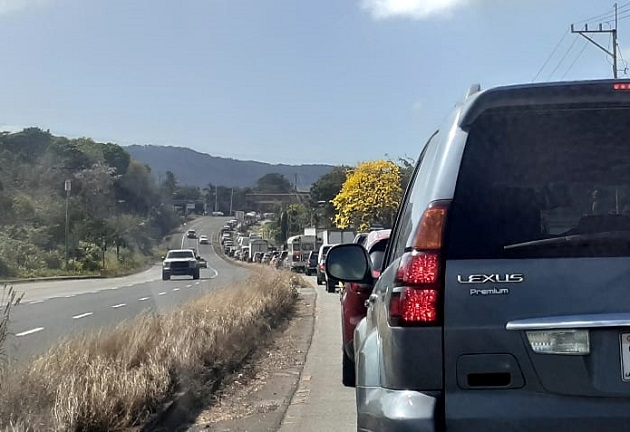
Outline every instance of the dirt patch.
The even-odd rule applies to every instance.
[[[301,378],[301,373],[313,335],[316,293],[312,287],[300,289],[300,295],[293,318],[281,328],[277,329],[275,336],[269,344],[258,351],[244,368],[230,377],[219,391],[214,393],[214,398],[208,401],[208,406],[201,410],[194,424],[179,430],[230,432],[261,431],[277,431],[293,395]]]

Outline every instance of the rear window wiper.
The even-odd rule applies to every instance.
[[[527,242],[512,244],[504,246],[504,251],[509,251],[526,250],[530,249],[535,250],[565,248],[571,248],[590,247],[600,245],[611,245],[622,246],[627,243],[630,249],[630,231],[614,231],[610,232],[606,232],[586,234],[579,234],[531,241]]]

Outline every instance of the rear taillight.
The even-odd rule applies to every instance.
[[[449,201],[437,201],[430,204],[423,214],[414,234],[413,250],[404,254],[397,270],[395,284],[390,302],[390,324],[394,326],[439,325],[442,319],[440,306],[443,288],[443,279],[441,257],[444,229]]]

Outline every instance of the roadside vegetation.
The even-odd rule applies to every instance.
[[[110,431],[145,425],[178,393],[186,391],[195,396],[217,388],[223,378],[235,371],[258,347],[267,342],[273,328],[291,315],[297,296],[296,287],[306,283],[294,274],[260,267],[247,281],[217,290],[174,311],[163,314],[143,314],[112,329],[71,338],[60,343],[29,365],[18,369],[5,369],[0,380],[0,428],[5,430]]]
[[[64,275],[122,274],[130,272],[144,265],[148,259],[155,255],[155,248],[163,237],[182,222],[181,216],[176,213],[171,204],[181,189],[174,179],[157,184],[147,166],[132,159],[122,147],[111,143],[99,143],[87,138],[72,139],[56,136],[37,128],[29,128],[17,133],[0,132],[0,254],[0,279]],[[68,211],[68,262],[66,262],[66,202]]]

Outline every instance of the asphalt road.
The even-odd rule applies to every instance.
[[[41,353],[61,338],[84,331],[91,331],[115,325],[134,316],[143,311],[166,311],[216,288],[247,276],[248,271],[241,267],[230,264],[216,254],[211,245],[199,245],[199,254],[208,260],[208,268],[201,270],[200,280],[192,280],[189,276],[174,277],[169,281],[161,281],[161,263],[157,264],[148,270],[131,276],[118,278],[24,283],[15,285],[16,290],[25,294],[22,303],[13,310],[9,329],[10,333],[4,348],[10,361],[18,361]],[[198,234],[215,235],[229,218],[203,217],[187,225],[184,229],[195,228]],[[172,241],[172,248],[196,247],[196,240],[174,235]]]
[[[306,359],[298,388],[294,395],[288,408],[279,431],[284,432],[356,432],[356,420],[355,393],[353,388],[344,387],[341,383],[341,323],[339,293],[327,293],[323,286],[316,286],[316,276],[306,277],[315,288],[316,296],[315,326],[312,341]]]

